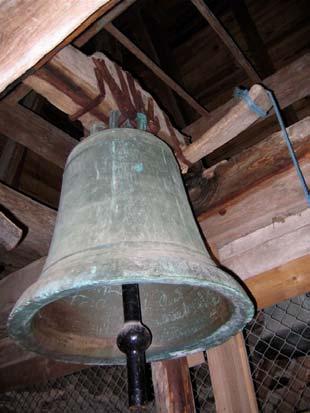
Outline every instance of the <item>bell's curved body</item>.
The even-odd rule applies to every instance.
[[[91,364],[125,364],[125,355],[117,349],[116,338],[123,325],[122,284],[139,283],[140,297],[143,321],[152,331],[152,343],[146,354],[148,361],[172,358],[208,348],[224,341],[243,327],[253,316],[253,305],[241,287],[232,277],[216,266],[207,252],[194,219],[183,185],[178,165],[172,152],[166,144],[149,133],[131,129],[114,129],[98,132],[78,145],[69,156],[65,170],[59,210],[49,254],[41,276],[22,296],[16,304],[9,318],[9,332],[24,348],[60,360]]]

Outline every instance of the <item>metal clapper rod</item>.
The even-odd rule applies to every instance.
[[[124,318],[124,326],[117,336],[117,343],[119,350],[126,354],[127,360],[128,387],[129,405],[131,410],[140,411],[144,408],[147,402],[147,390],[145,372],[145,352],[150,345],[152,340],[152,336],[150,330],[142,324],[139,290],[139,284],[130,284],[126,285],[122,285],[122,291]],[[138,113],[136,121],[138,129],[146,130],[146,116],[142,113]],[[109,128],[115,128],[118,126],[119,112],[113,111],[110,116]]]

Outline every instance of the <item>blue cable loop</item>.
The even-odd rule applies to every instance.
[[[234,97],[236,98],[240,98],[245,101],[246,104],[248,105],[249,109],[256,113],[257,115],[263,118],[267,116],[267,112],[254,102],[249,94],[249,93],[247,89],[242,89],[238,87],[237,86],[234,90]]]
[[[272,92],[266,89],[268,96],[275,111],[276,116],[281,129],[282,135],[285,141],[288,148],[289,152],[291,158],[302,186],[306,200],[310,207],[310,191],[307,185],[306,181],[299,164],[291,141],[288,134],[284,124],[282,116],[280,111],[279,106]],[[259,116],[264,118],[268,114],[261,107],[254,102],[246,89],[236,88],[234,92],[234,96],[240,98],[245,101],[249,108]]]

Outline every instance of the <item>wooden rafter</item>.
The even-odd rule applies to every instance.
[[[98,95],[99,91],[94,71],[94,65],[91,59],[72,47],[66,47],[43,68],[33,75],[26,79],[25,83],[44,96],[53,104],[70,115],[74,114]],[[182,150],[184,156],[189,162],[194,163],[216,150],[235,137],[255,122],[260,119],[256,113],[251,111],[243,101],[239,102],[233,99],[212,113],[209,128],[198,140]],[[103,117],[107,118],[110,111],[118,108],[118,104],[114,97],[108,84],[105,88],[106,94],[104,98],[93,111],[82,114],[79,118],[87,129],[93,122]],[[155,102],[154,104],[154,112],[159,121],[158,136],[165,140],[176,150],[175,142],[172,138],[171,130],[180,143],[185,143],[184,138],[176,129],[172,129],[170,122]],[[250,97],[267,112],[271,105],[264,88],[259,85],[254,85],[250,91]],[[306,55],[303,59],[292,65],[277,76],[278,81],[283,73],[288,78],[288,72],[292,74],[293,81],[297,78],[306,79],[306,75],[301,72],[310,56]],[[277,95],[281,105],[294,101],[306,94],[309,86],[296,92],[296,88],[287,90],[285,94],[280,91]],[[118,80],[121,73],[127,77],[125,72],[120,72],[119,67],[102,54],[98,53],[94,55],[97,59],[104,60],[112,75]],[[146,108],[150,97],[135,81],[135,87],[140,92]],[[184,173],[188,169],[179,153],[175,151]],[[270,79],[269,84],[275,83],[275,79]],[[299,70],[292,72],[299,65]],[[130,94],[132,101],[135,99]]]
[[[175,135],[175,139],[181,143],[185,143],[185,137],[172,126],[168,118],[149,93],[145,91],[131,75],[124,71],[116,64],[112,62],[102,53],[95,53],[91,58],[71,46],[68,46],[61,51],[44,67],[26,79],[25,83],[47,99],[55,106],[71,116],[78,113],[94,101],[100,93],[96,76],[94,59],[103,63],[106,67],[104,82],[104,96],[94,107],[77,117],[88,130],[94,122],[102,121],[106,122],[111,110],[120,110],[120,104],[113,92],[115,86],[110,82],[111,78],[122,91],[124,103],[134,108],[133,112],[144,111],[153,122],[156,129],[156,134],[172,146],[176,143],[172,135]],[[137,108],[139,104],[144,107]]]
[[[151,70],[157,76],[172,89],[181,97],[191,105],[200,115],[207,117],[209,112],[202,106],[190,95],[158,66],[130,40],[122,33],[111,23],[110,23],[105,26],[105,30],[106,30],[120,42],[125,47],[132,53]]]
[[[231,140],[255,122],[259,118],[258,114],[250,110],[244,101],[235,101],[234,104],[226,114],[197,140],[188,146],[183,150],[183,154],[186,159],[193,164]],[[269,111],[271,104],[265,89],[260,85],[255,85],[250,89],[249,94],[254,102],[264,110]]]
[[[31,150],[59,167],[64,168],[67,157],[71,151],[78,142],[66,133],[47,122],[31,111],[19,105],[12,107],[4,102],[0,104],[0,133],[6,136]]]
[[[101,31],[107,24],[111,22],[115,19],[132,5],[137,0],[123,0],[116,5],[95,22],[73,41],[73,43],[76,47],[80,48],[84,45],[93,37]]]
[[[8,85],[17,79],[41,60],[40,65],[45,62],[56,52],[70,42],[88,26],[118,2],[118,0],[93,0],[86,2],[82,0],[71,0],[65,2],[61,0],[49,2],[42,0],[34,2],[30,0],[19,0],[12,6],[11,2],[1,2],[0,9],[0,24],[2,28],[1,43],[0,76],[0,92],[4,90]]]
[[[262,82],[267,88],[273,91],[281,108],[285,108],[291,104],[309,95],[310,93],[310,84],[309,80],[310,74],[310,53],[306,53],[306,54],[286,66],[282,68],[272,75],[265,79]],[[208,119],[201,118],[184,128],[183,132],[188,135],[191,136],[194,141],[200,138],[205,133],[220,119],[227,113],[234,104],[234,99],[231,99],[230,101],[211,112]],[[257,122],[263,121],[263,119],[258,119]]]
[[[253,81],[251,82],[257,83],[261,81],[260,77],[247,58],[238,46],[230,35],[225,29],[203,0],[191,0],[196,7],[202,15],[208,22],[213,29],[221,39],[235,59],[238,64],[243,68],[249,77]]]

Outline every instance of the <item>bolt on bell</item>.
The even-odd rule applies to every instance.
[[[193,216],[174,154],[164,142],[147,132],[131,129],[109,129],[94,134],[74,148],[66,163],[59,209],[50,250],[41,277],[19,298],[8,320],[9,334],[26,349],[60,360],[90,364],[125,364],[125,356],[117,347],[116,338],[123,325],[122,285],[139,283],[142,319],[152,332],[152,343],[146,353],[147,362],[181,356],[220,344],[243,328],[253,315],[253,304],[237,281],[217,266],[208,254]]]

